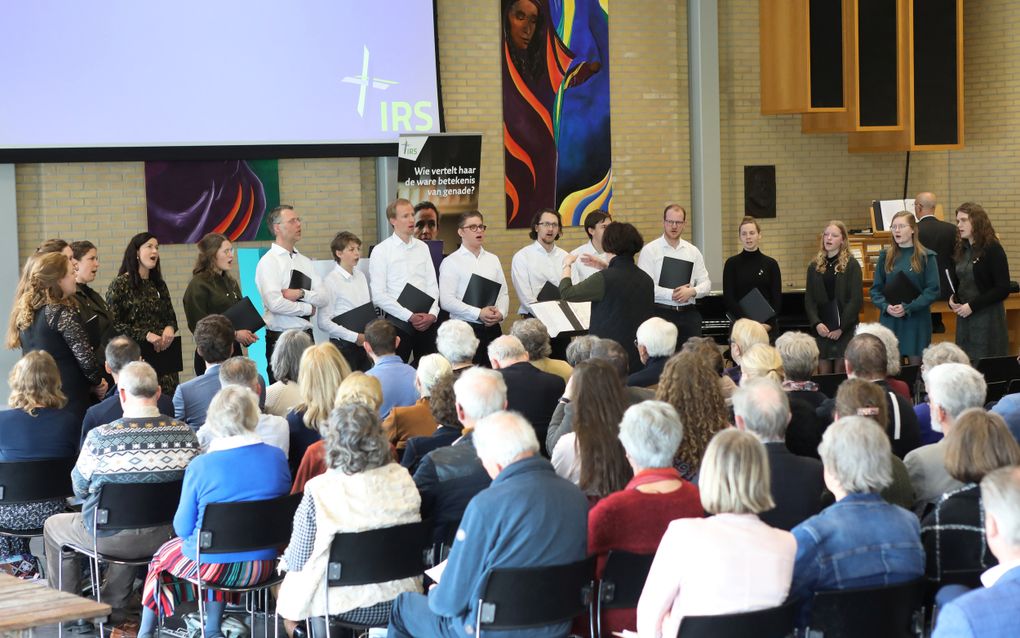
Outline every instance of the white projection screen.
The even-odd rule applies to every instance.
[[[0,60],[0,83],[7,97],[0,102],[0,162],[130,159],[198,159],[225,156],[263,157],[394,154],[397,136],[403,132],[440,133],[441,112],[433,0],[179,0],[161,4],[134,0],[33,0],[6,3],[0,27],[6,52]]]

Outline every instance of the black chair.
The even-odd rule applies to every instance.
[[[587,611],[591,613],[594,585],[595,556],[571,564],[526,568],[498,568],[489,571],[484,581],[476,615],[475,637],[480,638],[482,629],[504,630],[540,627],[569,621]]]
[[[985,399],[987,403],[993,404],[999,401],[1007,392],[1009,382],[1005,381],[993,381],[987,383],[986,395]]]
[[[794,634],[797,612],[801,601],[791,600],[778,607],[740,613],[706,616],[686,616],[682,619],[677,638],[785,638]]]
[[[427,549],[432,550],[429,542],[431,527],[429,521],[417,522],[360,532],[335,534],[330,547],[329,561],[324,579],[326,610],[328,614],[330,587],[361,585],[379,583],[423,575]],[[366,631],[371,627],[342,621],[337,626],[361,632]],[[331,623],[327,617],[325,624],[327,638],[331,636]],[[310,625],[307,629],[311,637],[312,633]]]
[[[813,376],[811,380],[817,384],[820,392],[831,398],[835,397],[840,384],[847,379],[846,373],[834,373],[832,374],[822,374]]]
[[[902,365],[899,373],[896,378],[903,381],[908,387],[911,393],[912,401],[916,404],[919,398],[919,387],[918,385],[920,377],[920,365]]]
[[[1009,382],[1005,395],[1014,394],[1020,392],[1020,378],[1014,379]]]
[[[75,462],[74,458],[10,462],[0,463],[0,505],[11,505],[21,503],[60,499],[64,499],[74,495],[70,475]],[[14,529],[0,526],[0,535],[25,538],[42,536],[43,531],[42,527],[26,529]]]
[[[602,575],[599,581],[595,605],[594,619],[596,626],[595,636],[601,637],[603,633],[602,626],[602,614],[604,610],[615,609],[635,609],[653,560],[655,554],[639,554],[618,550],[610,550],[607,556]]]
[[[961,585],[970,589],[977,589],[983,587],[981,576],[985,570],[979,569],[962,569],[958,570],[943,570],[941,581],[926,581],[925,603],[930,611],[929,625],[930,631],[933,631],[939,610],[936,600],[936,596],[940,588],[949,585]]]
[[[999,357],[989,357],[978,360],[976,367],[978,371],[982,373],[988,383],[998,382],[1002,381],[1008,383],[1014,379],[1020,379],[1020,364],[1015,356],[1003,356]]]
[[[97,602],[101,602],[100,566],[100,562],[136,566],[148,565],[152,555],[141,557],[125,557],[99,552],[97,546],[97,536],[99,532],[111,532],[152,527],[171,524],[180,500],[182,480],[168,482],[150,483],[107,483],[100,487],[98,501],[93,515],[92,546],[86,547],[70,544],[62,547],[62,551],[70,551],[88,556],[92,590]],[[63,583],[62,562],[58,574],[58,586]],[[103,636],[103,623],[98,632]],[[62,624],[59,631],[62,636]]]
[[[291,537],[294,515],[303,495],[298,493],[265,500],[206,504],[200,525],[195,561],[200,564],[203,553],[208,558],[217,554],[274,549],[278,550],[287,545]],[[243,593],[249,598],[246,607],[250,620],[250,627],[254,627],[255,602],[251,600],[250,594],[257,592],[263,596],[263,608],[265,612],[264,635],[268,637],[268,596],[269,588],[281,582],[284,576],[276,574],[258,584],[245,587],[231,587],[201,581],[200,574],[198,578],[187,579],[198,588],[197,597],[202,636],[205,637],[205,602],[202,593],[203,587],[210,590],[232,593]]]
[[[818,592],[813,596],[808,631],[816,632],[825,638],[914,638],[923,635],[924,619],[923,599],[925,586],[923,577],[909,582],[893,585],[833,591]]]

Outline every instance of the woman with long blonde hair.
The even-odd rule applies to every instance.
[[[686,480],[692,480],[697,477],[702,458],[710,440],[719,431],[729,427],[728,413],[716,374],[696,353],[682,352],[673,356],[665,365],[656,392],[656,400],[667,402],[677,410],[683,429],[684,435],[676,456],[675,466]]]
[[[860,265],[849,251],[847,229],[843,221],[833,220],[826,225],[820,238],[819,250],[807,269],[805,297],[805,310],[810,324],[814,329],[819,351],[818,373],[844,372],[843,355],[846,345],[853,336],[863,302],[862,273]]]
[[[90,391],[99,399],[106,393],[106,384],[101,375],[99,366],[77,308],[71,300],[76,291],[75,277],[69,259],[59,251],[35,256],[26,278],[23,293],[15,299],[9,320],[6,344],[9,349],[21,348],[23,354],[43,349],[52,355],[60,372],[61,384],[68,403],[64,408],[81,419],[90,404]]]
[[[307,348],[302,354],[299,367],[298,384],[302,401],[287,414],[290,436],[289,462],[292,476],[294,475],[308,447],[321,439],[321,428],[327,421],[334,404],[337,391],[344,379],[352,373],[349,365],[337,349],[329,343],[321,343]]]
[[[932,332],[930,306],[938,298],[940,291],[938,268],[935,255],[921,244],[917,235],[917,224],[912,212],[900,211],[894,215],[889,227],[893,241],[890,247],[880,252],[870,293],[871,300],[880,312],[880,323],[893,331],[899,341],[901,354],[907,357],[912,365],[919,365],[923,349],[931,343]],[[900,272],[919,292],[914,298],[891,304],[886,296],[886,286],[900,277]]]

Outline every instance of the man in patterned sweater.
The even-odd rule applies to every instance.
[[[62,555],[60,549],[65,543],[91,547],[94,514],[101,486],[107,483],[151,483],[181,480],[187,465],[201,451],[196,435],[187,425],[159,413],[157,405],[160,389],[155,371],[146,362],[132,362],[121,369],[118,387],[124,417],[89,431],[71,476],[75,495],[85,500],[81,513],[58,514],[49,518],[44,525],[48,582],[51,587],[58,588],[58,570],[62,564],[63,581],[61,590],[73,593],[79,592],[80,562],[77,554]],[[98,551],[128,558],[141,558],[149,556],[174,534],[170,524],[161,527],[121,531],[98,537]],[[101,599],[114,608],[112,622],[117,623],[126,613],[136,568],[110,564]]]

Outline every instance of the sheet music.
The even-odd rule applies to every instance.
[[[560,308],[560,301],[533,302],[530,307],[533,315],[545,325],[551,337],[555,337],[564,332],[576,332],[575,327]],[[571,302],[567,304],[585,331],[590,326],[591,302]]]
[[[913,213],[915,200],[911,198],[912,199],[880,200],[879,204],[881,209],[883,229],[888,230],[896,213],[903,211],[907,211]]]

